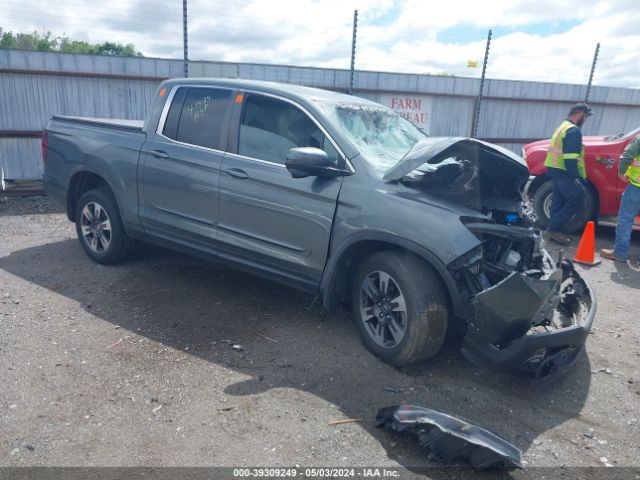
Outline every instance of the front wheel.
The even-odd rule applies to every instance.
[[[420,258],[407,252],[391,251],[383,251],[372,254],[362,263],[354,280],[352,297],[353,313],[365,345],[376,355],[384,361],[395,366],[402,366],[430,358],[440,350],[446,336],[448,320],[447,298],[440,280],[435,271]]]
[[[553,185],[552,181],[547,181],[538,187],[533,194],[531,198],[532,207],[537,217],[537,224],[541,229],[545,229],[549,226],[551,205],[553,196]],[[563,229],[563,233],[574,233],[582,231],[587,221],[592,218],[595,202],[593,196],[588,188],[585,188],[585,197],[583,206],[576,211],[576,212],[566,224]]]

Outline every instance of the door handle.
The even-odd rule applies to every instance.
[[[166,153],[166,152],[159,150],[153,150],[149,153],[155,157],[164,159],[169,158],[169,154]]]
[[[240,169],[236,168],[231,168],[226,170],[226,173],[230,176],[239,179],[245,179],[249,178],[249,175],[244,171]]]

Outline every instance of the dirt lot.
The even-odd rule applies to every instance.
[[[417,476],[415,468],[430,463],[411,441],[372,427],[376,409],[406,401],[460,415],[495,431],[522,448],[528,468],[512,475],[520,479],[532,467],[618,466],[632,467],[636,479],[640,473],[640,327],[638,312],[640,274],[606,261],[599,267],[581,270],[597,292],[600,307],[586,350],[568,376],[542,389],[522,379],[476,368],[451,347],[427,363],[399,371],[380,362],[363,347],[347,312],[327,315],[317,304],[308,310],[312,297],[267,281],[157,248],[144,247],[126,264],[106,267],[93,264],[78,245],[73,225],[43,198],[11,199],[0,202],[0,466],[401,466],[406,478]],[[598,231],[598,247],[612,244],[612,231]],[[356,424],[328,425],[330,420],[361,418]]]

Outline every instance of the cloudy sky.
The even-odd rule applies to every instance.
[[[359,10],[359,23],[356,69],[421,73],[450,73],[459,76],[480,77],[488,28],[493,30],[487,77],[586,84],[596,44],[602,43],[593,84],[640,88],[640,0],[487,0],[212,0],[189,0],[190,59],[199,60],[217,60],[347,68],[350,62],[351,32],[354,8]],[[0,25],[6,30],[20,31],[39,30],[92,42],[115,41],[134,44],[145,56],[182,58],[182,0],[112,0],[101,2],[78,0],[1,0],[0,5]],[[478,61],[478,68],[468,68],[468,60]]]

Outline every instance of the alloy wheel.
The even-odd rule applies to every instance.
[[[407,310],[405,297],[398,284],[390,275],[382,271],[373,271],[363,278],[360,289],[360,317],[368,334],[375,343],[384,348],[394,348],[403,340],[407,327]]]
[[[91,250],[97,253],[103,253],[110,247],[112,236],[111,222],[107,213],[103,206],[97,202],[93,201],[88,203],[82,208],[81,221],[81,228],[83,239]]]

